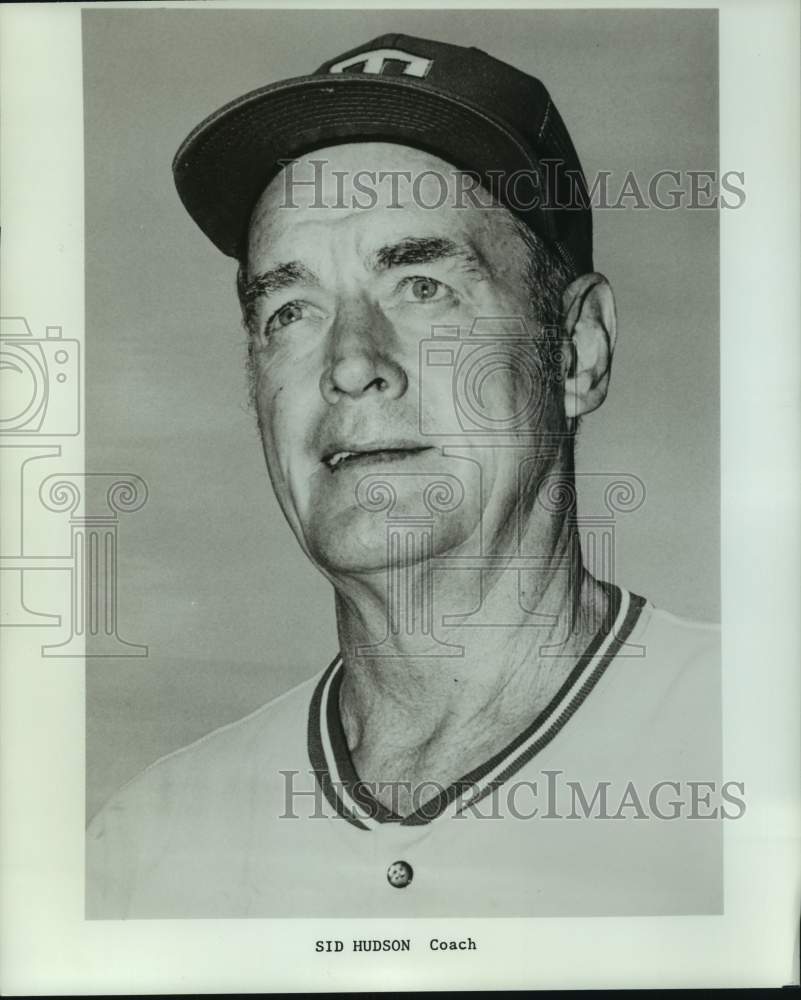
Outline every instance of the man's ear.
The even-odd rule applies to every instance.
[[[615,304],[611,288],[606,278],[597,272],[580,276],[569,285],[563,296],[564,333],[571,343],[572,362],[565,374],[565,414],[568,419],[577,418],[598,408],[606,398],[617,329]]]

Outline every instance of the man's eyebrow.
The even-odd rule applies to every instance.
[[[479,256],[471,246],[442,237],[406,237],[391,244],[386,244],[369,255],[368,264],[373,270],[384,271],[394,267],[427,263],[448,259],[458,259],[468,271],[480,272],[484,270]],[[240,297],[245,305],[251,305],[260,297],[270,295],[298,284],[319,285],[319,279],[307,266],[298,261],[291,261],[275,265],[244,280],[241,285]]]
[[[457,243],[446,237],[406,237],[394,243],[382,246],[370,255],[369,264],[374,270],[386,270],[393,267],[421,264],[452,258],[460,259],[468,270],[481,270],[481,264],[478,254],[470,245]]]
[[[242,297],[245,303],[251,303],[258,297],[272,294],[300,283],[319,285],[318,277],[308,268],[296,260],[276,265],[249,278],[243,283],[242,292]]]

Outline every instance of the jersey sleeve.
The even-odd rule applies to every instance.
[[[130,916],[136,893],[159,854],[164,825],[169,825],[170,817],[165,805],[160,772],[156,767],[146,771],[116,793],[89,824],[86,834],[85,919],[123,919]]]
[[[87,828],[86,837],[85,919],[121,919],[127,916],[132,886],[135,880],[136,854],[134,839],[126,819],[127,810],[124,802],[111,800],[92,821]]]

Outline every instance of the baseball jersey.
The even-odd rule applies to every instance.
[[[742,807],[722,797],[721,761],[719,629],[678,618],[621,588],[610,587],[609,609],[598,631],[553,699],[510,744],[448,788],[432,787],[409,816],[398,816],[359,781],[344,738],[338,696],[345,668],[339,656],[322,672],[246,717],[156,762],[118,791],[90,824],[87,837],[87,918],[209,917],[396,917],[710,914],[722,912],[722,821]]]

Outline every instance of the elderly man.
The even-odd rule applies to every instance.
[[[222,108],[187,137],[173,166],[181,199],[205,234],[239,263],[238,290],[248,336],[252,396],[273,489],[300,546],[334,587],[340,652],[323,672],[249,716],[158,762],[118,793],[93,822],[89,836],[89,916],[392,916],[707,913],[721,910],[721,819],[744,807],[720,781],[719,684],[716,629],[675,618],[613,583],[595,577],[581,560],[572,456],[577,422],[605,400],[617,329],[610,285],[592,266],[591,212],[578,157],[543,84],[479,51],[395,34],[376,39],[327,63],[312,75],[269,86]]]

